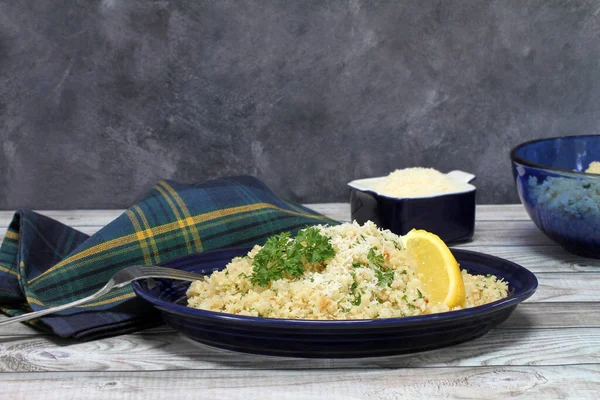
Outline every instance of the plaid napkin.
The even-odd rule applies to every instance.
[[[220,248],[263,244],[269,236],[284,231],[296,232],[307,225],[338,223],[298,204],[278,198],[261,182],[254,177],[244,176],[219,179],[191,185],[162,180],[143,199],[91,237],[49,218],[29,210],[19,210],[13,218],[0,248],[0,309],[10,316],[67,303],[91,294],[103,286],[114,273],[124,267],[136,264],[156,264],[179,256]],[[162,321],[153,308],[137,297],[129,286],[115,290],[90,304],[31,321],[31,325],[50,331],[61,337],[71,337],[86,340],[129,332],[156,325]]]

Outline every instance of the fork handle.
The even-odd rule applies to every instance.
[[[107,293],[112,289],[107,285],[102,288],[98,291],[93,294],[75,301],[58,306],[52,307],[42,310],[32,312],[8,318],[4,320],[0,321],[0,327],[2,327],[14,323],[26,321],[44,316],[50,314],[58,312],[86,303],[95,299]]]

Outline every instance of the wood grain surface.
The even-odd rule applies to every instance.
[[[0,387],[0,397],[8,399],[23,398],[22,394],[27,392],[29,398],[52,400],[63,400],[67,398],[79,398],[104,400],[113,398],[166,399],[186,399],[245,400],[249,399],[300,400],[324,399],[339,400],[406,399],[506,399],[511,398],[536,399],[593,399],[600,390],[600,368],[595,364],[565,366],[535,366],[402,368],[392,369],[377,368],[366,370],[330,370],[325,373],[319,370],[235,370],[224,373],[220,370],[186,370],[151,372],[94,372],[69,374],[67,379],[64,373],[23,373],[7,374]]]
[[[516,262],[536,273],[540,286],[533,296],[518,307],[507,321],[481,338],[448,348],[401,356],[342,360],[268,357],[224,351],[193,342],[166,326],[89,342],[60,339],[22,324],[10,325],[0,329],[0,399],[61,399],[77,398],[96,399],[118,398],[137,399],[246,399],[256,397],[261,399],[429,399],[433,398],[490,399],[520,398],[531,399],[596,399],[600,390],[600,260],[579,257],[566,252],[539,232],[520,205],[478,206],[474,240],[453,247],[490,254]],[[119,215],[123,210],[39,211],[88,234],[93,234]],[[308,206],[338,220],[349,220],[348,204],[316,204]],[[0,215],[0,236],[10,222],[13,212],[3,211]]]

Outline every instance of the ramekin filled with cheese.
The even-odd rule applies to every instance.
[[[370,221],[399,235],[404,235],[412,229],[423,229],[434,233],[447,243],[460,242],[470,240],[474,234],[475,219],[476,187],[471,184],[476,176],[462,171],[454,171],[443,173],[432,168],[415,167],[395,170],[386,176],[356,180],[349,182],[351,211],[351,218],[361,224]]]

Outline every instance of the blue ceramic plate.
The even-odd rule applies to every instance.
[[[458,344],[481,336],[507,319],[517,305],[532,295],[537,287],[536,277],[528,270],[510,261],[484,254],[463,250],[452,250],[461,267],[474,274],[493,274],[509,283],[510,297],[486,305],[458,311],[411,317],[368,320],[315,321],[239,316],[190,308],[186,306],[185,292],[190,283],[167,280],[150,280],[134,282],[133,288],[137,295],[154,305],[161,313],[166,323],[184,335],[203,344],[235,351],[268,355],[320,358],[376,357],[417,352]],[[247,254],[249,248],[219,250],[182,257],[162,264],[170,267],[203,273],[209,273],[223,268],[234,257]]]

